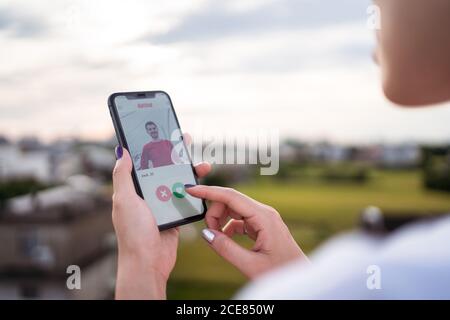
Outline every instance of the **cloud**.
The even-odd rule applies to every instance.
[[[155,43],[170,43],[196,41],[208,41],[236,35],[254,35],[283,30],[309,29],[317,27],[365,20],[368,1],[354,0],[342,0],[338,1],[332,0],[319,1],[311,0],[278,0],[237,12],[231,8],[223,1],[208,2],[206,6],[182,18],[180,22],[171,29],[164,33],[148,35],[143,39]]]
[[[44,21],[33,16],[19,12],[19,10],[11,10],[4,8],[0,8],[0,31],[7,31],[10,36],[22,38],[27,38],[32,37],[39,36],[43,34],[48,30],[47,25]]]
[[[182,50],[183,55],[177,56],[168,63],[176,67],[178,73],[183,72],[198,75],[253,74],[285,74],[302,73],[308,70],[320,68],[331,68],[343,65],[354,67],[361,63],[367,65],[371,64],[371,54],[374,44],[374,38],[371,31],[363,27],[358,23],[351,23],[328,27],[321,27],[304,30],[287,30],[260,36],[255,36],[250,39],[241,37],[228,38],[211,43],[207,42],[198,42],[168,46],[156,46],[168,50]]]
[[[111,92],[147,89],[163,89],[171,94],[184,129],[192,132],[198,123],[226,133],[238,132],[243,128],[280,128],[280,134],[315,140],[326,139],[341,141],[447,141],[450,134],[448,123],[450,107],[410,110],[393,108],[382,96],[379,83],[379,72],[370,60],[370,52],[375,40],[371,31],[366,28],[366,10],[369,0],[228,0],[224,1],[208,0],[189,1],[135,0],[132,7],[125,1],[89,1],[15,0],[6,6],[0,4],[0,37],[3,42],[0,59],[7,62],[0,65],[1,129],[12,137],[36,134],[46,139],[79,135],[90,139],[109,137],[113,130],[105,100]],[[145,40],[135,41],[144,34]]]

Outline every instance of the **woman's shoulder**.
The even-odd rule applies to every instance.
[[[366,299],[450,298],[450,251],[447,246],[450,241],[450,215],[431,222],[418,223],[405,227],[389,236],[384,238],[372,236],[360,231],[352,232],[333,238],[318,249],[311,257],[312,264],[308,265],[298,261],[267,274],[247,287],[236,297],[246,299]],[[368,281],[375,276],[380,276],[380,290],[370,288]]]

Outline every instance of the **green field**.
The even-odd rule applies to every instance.
[[[303,171],[292,175],[296,178],[284,181],[268,177],[260,178],[250,183],[236,185],[235,188],[260,201],[275,207],[281,214],[296,239],[305,252],[310,252],[322,242],[336,233],[354,228],[361,210],[370,205],[378,206],[384,211],[397,214],[410,213],[426,214],[426,212],[443,212],[450,211],[450,193],[431,191],[422,188],[421,171],[372,171],[370,181],[364,184],[350,183],[334,183],[326,182],[314,178],[314,172]],[[195,224],[195,229],[186,230],[189,235],[182,238],[179,249],[177,264],[168,285],[168,299],[229,299],[245,282],[244,277],[214,253],[198,235],[203,226],[203,222]]]

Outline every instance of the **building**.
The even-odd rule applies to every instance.
[[[5,142],[0,144],[0,180],[7,180],[27,178],[35,179],[35,180],[46,183],[52,180],[52,171],[48,152],[44,149],[40,149],[27,151],[23,151],[18,145]]]

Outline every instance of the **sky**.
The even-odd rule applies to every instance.
[[[239,133],[243,130],[277,129],[282,137],[291,137],[309,141],[330,141],[346,143],[450,142],[450,104],[429,108],[407,109],[394,106],[383,97],[379,81],[380,75],[370,56],[375,45],[373,31],[366,26],[368,0],[190,0],[164,1],[68,0],[50,1],[0,0],[0,133],[12,138],[29,135],[48,140],[78,136],[87,139],[106,139],[114,133],[106,102],[109,95],[118,91],[163,90],[171,94],[183,131],[203,130],[209,132]]]

